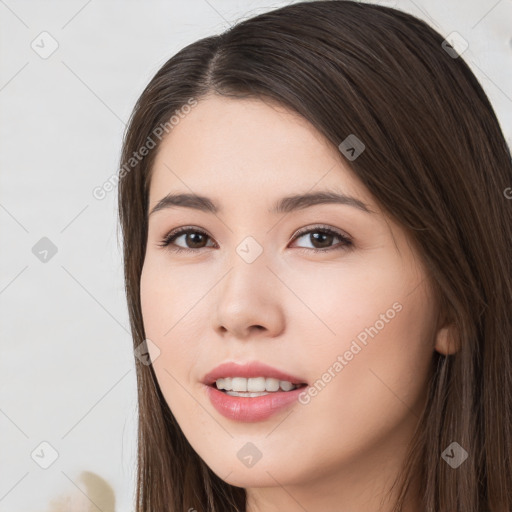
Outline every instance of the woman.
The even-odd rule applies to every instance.
[[[502,512],[512,510],[512,354],[511,275],[512,205],[505,192],[512,184],[511,154],[486,95],[457,50],[424,22],[395,9],[349,1],[301,2],[245,20],[220,35],[202,39],[181,50],[158,71],[137,102],[124,138],[119,185],[119,211],[123,237],[126,288],[137,364],[139,407],[137,511],[231,511],[360,510],[390,512]]]

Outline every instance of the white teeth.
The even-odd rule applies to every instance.
[[[287,381],[280,381],[280,385],[283,390],[286,391],[290,391],[294,386],[293,384]]]
[[[267,391],[274,392],[279,390],[280,385],[282,385],[281,387],[286,385],[286,381],[279,381],[278,379],[272,378],[266,378],[265,381],[265,388]],[[285,390],[284,386],[283,389]]]
[[[280,389],[283,391],[289,391],[295,389],[297,386],[288,381],[279,380],[274,378],[257,377],[253,378],[231,377],[216,379],[217,389],[222,390],[231,391],[237,394],[227,393],[233,396],[261,396],[270,392],[275,392]],[[237,393],[243,393],[242,395],[238,395]]]

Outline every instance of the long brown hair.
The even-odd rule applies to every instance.
[[[367,146],[357,159],[345,161],[371,193],[382,209],[404,228],[420,254],[435,288],[440,319],[454,326],[459,348],[453,355],[434,354],[427,403],[418,424],[405,465],[396,484],[399,491],[395,511],[400,510],[413,474],[420,476],[424,512],[511,512],[512,504],[512,202],[505,191],[512,186],[512,158],[491,103],[465,61],[447,51],[443,36],[419,19],[395,9],[353,1],[300,2],[244,20],[219,35],[207,37],[185,47],[164,64],[139,97],[125,133],[119,181],[119,213],[123,236],[125,282],[134,349],[145,340],[138,288],[146,249],[149,181],[162,126],[171,131],[170,117],[184,115],[184,107],[211,93],[274,100],[302,115],[336,147],[350,134],[355,134]],[[136,360],[139,414],[136,512],[188,511],[215,512],[246,511],[246,491],[231,485],[218,478],[192,449],[162,395],[152,367]],[[440,455],[455,441],[468,452],[468,459],[455,470]],[[157,143],[142,159],[130,160],[150,139]]]

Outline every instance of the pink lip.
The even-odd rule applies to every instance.
[[[239,397],[231,396],[219,390],[214,386],[204,386],[209,399],[216,410],[224,416],[230,419],[243,422],[255,422],[265,420],[273,414],[296,402],[300,393],[304,391],[304,386],[287,392],[280,391],[271,393],[258,397]]]
[[[305,384],[305,379],[291,375],[259,362],[255,362],[244,365],[229,362],[220,365],[204,376],[202,381],[205,386],[205,390],[214,408],[221,414],[230,419],[243,422],[253,422],[265,420],[272,415],[297,401],[299,394],[304,390],[304,386],[288,392],[279,391],[258,397],[235,397],[218,390],[214,384],[218,378],[233,377],[269,377],[288,381],[295,384]]]
[[[288,381],[294,384],[302,384],[306,382],[303,378],[297,377],[289,374],[267,365],[256,361],[243,365],[232,362],[227,362],[220,365],[215,368],[203,377],[202,382],[207,385],[213,384],[217,379],[229,377],[243,377],[247,378],[256,377],[268,377]]]

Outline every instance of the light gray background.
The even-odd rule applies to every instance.
[[[218,0],[164,1],[76,0],[72,1],[0,0],[0,245],[0,342],[0,512],[39,512],[49,510],[49,501],[62,493],[83,495],[87,490],[79,481],[80,472],[87,469],[103,477],[116,490],[116,511],[131,511],[134,490],[136,417],[135,368],[124,291],[121,254],[117,245],[116,189],[101,201],[94,198],[91,191],[116,173],[123,130],[134,103],[148,81],[170,56],[186,45],[205,36],[218,33],[239,20],[290,2]],[[464,55],[492,101],[509,144],[512,133],[512,0],[478,0],[402,0],[388,3],[426,20],[445,36],[456,30],[470,43]],[[45,236],[57,247],[57,254],[42,263],[31,250]],[[38,465],[50,461],[52,450],[42,443],[47,441],[60,455],[47,470]],[[37,53],[51,49],[52,38],[59,44],[54,54],[44,59]]]

